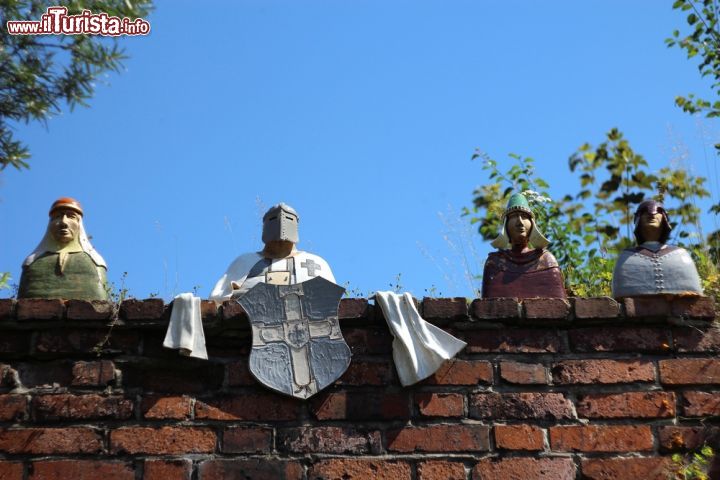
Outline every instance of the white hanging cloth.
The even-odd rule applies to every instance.
[[[200,302],[200,298],[190,293],[184,293],[175,297],[172,308],[171,316],[163,346],[172,349],[178,349],[181,355],[208,360],[208,357],[205,344],[205,339],[201,315]]]
[[[414,384],[430,376],[447,360],[452,358],[465,347],[466,343],[421,318],[415,306],[412,296],[408,292],[401,295],[387,291],[385,292],[376,292],[376,299],[382,310],[389,328],[394,337],[393,344],[393,357],[400,380],[403,386]]]

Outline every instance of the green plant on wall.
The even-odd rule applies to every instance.
[[[0,272],[0,290],[10,288],[9,282],[11,278],[9,272]]]
[[[108,282],[105,287],[108,296],[111,309],[110,320],[106,334],[93,348],[94,353],[98,356],[102,356],[103,350],[110,340],[114,327],[120,322],[119,314],[122,304],[126,299],[133,298],[129,294],[129,290],[126,286],[126,280],[129,272],[123,272],[120,278],[120,285],[116,286],[113,282]]]
[[[685,480],[710,480],[709,471],[715,454],[713,450],[710,446],[705,445],[698,451],[686,455],[676,454],[672,456],[673,467],[670,479]]]

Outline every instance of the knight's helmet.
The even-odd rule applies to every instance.
[[[548,246],[549,242],[540,231],[536,223],[534,214],[530,207],[529,203],[524,195],[520,193],[515,193],[510,197],[502,219],[501,228],[498,237],[490,244],[496,248],[501,249],[510,248],[511,244],[507,231],[506,225],[508,216],[512,213],[517,211],[521,211],[529,214],[531,221],[531,229],[529,243],[535,248],[544,248]]]
[[[634,223],[634,235],[638,244],[644,243],[640,226],[640,220],[643,213],[647,212],[653,215],[657,213],[662,213],[662,231],[659,240],[662,243],[666,243],[670,235],[672,228],[666,211],[663,206],[663,204],[655,200],[647,200],[640,203],[634,215],[633,221]]]
[[[299,218],[297,212],[287,204],[280,203],[268,209],[263,218],[263,227],[262,240],[265,244],[271,241],[289,241],[296,244],[299,240],[298,229]]]

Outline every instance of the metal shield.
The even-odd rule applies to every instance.
[[[345,290],[341,287],[319,276],[303,283],[291,285],[275,285],[259,283],[237,300],[249,316],[253,338],[253,344],[249,361],[250,371],[258,381],[270,388],[294,397],[306,399],[332,383],[342,375],[350,364],[351,352],[342,335],[338,320],[339,301]]]

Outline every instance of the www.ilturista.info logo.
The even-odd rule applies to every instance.
[[[55,34],[74,35],[83,34],[109,36],[134,35],[147,35],[150,31],[150,22],[140,18],[133,20],[126,17],[122,18],[115,16],[110,16],[106,13],[93,13],[89,10],[83,10],[81,14],[75,15],[68,15],[68,8],[60,6],[47,7],[47,12],[41,16],[40,21],[7,21],[7,30],[10,35],[44,35]]]

